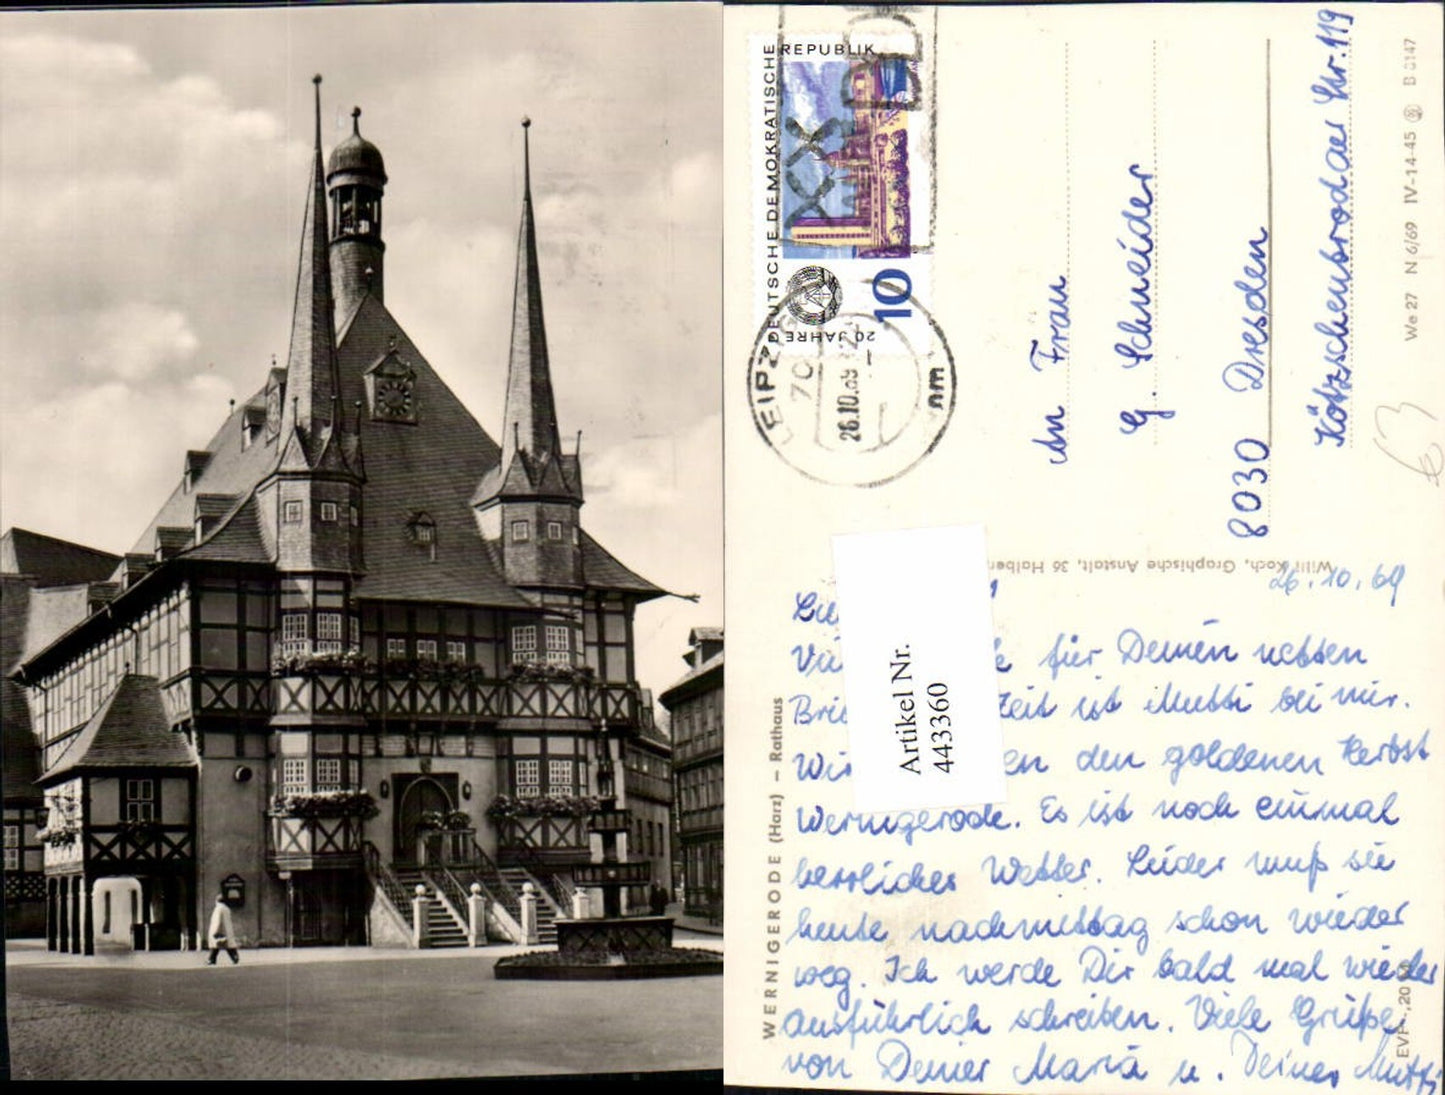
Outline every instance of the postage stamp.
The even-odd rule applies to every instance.
[[[930,10],[782,8],[777,33],[758,37],[750,44],[758,128],[752,167],[755,234],[755,305],[760,327],[749,363],[749,403],[761,437],[787,464],[813,479],[842,485],[877,485],[899,477],[932,450],[953,414],[956,375],[946,339],[925,304],[931,290],[936,115],[933,61],[937,14]]]

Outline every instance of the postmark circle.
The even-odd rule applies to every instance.
[[[825,267],[818,265],[808,265],[797,270],[789,280],[786,291],[786,306],[790,314],[799,321],[810,326],[822,326],[837,316],[842,304],[842,287],[837,277]]]
[[[902,476],[932,452],[950,422],[958,392],[954,362],[943,333],[931,315],[913,298],[906,318],[848,311],[817,327],[795,319],[789,306],[791,292],[775,305],[759,331],[749,362],[748,393],[754,424],[769,447],[790,466],[810,479],[833,485],[878,486]]]

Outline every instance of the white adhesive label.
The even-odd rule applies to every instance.
[[[1002,802],[1006,795],[985,535],[981,525],[838,535],[832,541],[855,803],[861,811],[886,811],[923,807],[957,807]]]

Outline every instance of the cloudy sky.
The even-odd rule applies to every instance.
[[[625,562],[664,588],[703,595],[698,605],[670,598],[639,610],[640,678],[659,691],[686,669],[679,659],[690,626],[722,623],[720,371],[720,8],[706,5],[447,5],[203,11],[0,13],[0,527],[22,527],[118,552],[128,550],[179,477],[185,449],[203,447],[228,410],[260,389],[273,353],[284,365],[311,138],[311,75],[323,73],[323,143],[327,149],[350,131],[352,105],[362,107],[361,130],[386,156],[387,305],[441,375],[494,437],[500,428],[521,179],[521,116],[532,117],[533,185],[553,376],[564,437],[581,430],[588,491],[585,526]]]

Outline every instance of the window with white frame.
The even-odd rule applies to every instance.
[[[548,794],[572,795],[576,793],[575,776],[575,762],[571,759],[549,758],[548,763]]]
[[[337,503],[324,501],[320,503],[320,518],[322,522],[333,523],[337,522],[338,512]]]
[[[536,758],[519,758],[514,761],[515,794],[519,797],[537,797],[541,794],[540,781],[540,760]]]
[[[455,663],[464,663],[466,660],[466,643],[461,641],[447,641],[446,646],[446,653],[447,661]]]
[[[572,657],[571,644],[571,628],[564,625],[547,625],[545,629],[546,651],[546,661],[550,664],[557,665],[570,666]]]
[[[405,638],[389,637],[386,642],[386,653],[389,658],[401,658],[406,656],[407,652],[407,646]]]
[[[416,642],[416,651],[418,659],[426,659],[435,661],[437,656],[437,641],[428,639],[418,639]]]
[[[334,791],[343,789],[342,770],[342,757],[318,757],[315,762],[316,784],[316,791]]]
[[[155,788],[153,779],[137,778],[125,780],[124,809],[124,820],[134,822],[142,822],[155,820]]]
[[[283,794],[299,794],[308,792],[308,763],[307,758],[292,758],[283,758],[282,765],[282,785],[281,789]]]
[[[512,656],[514,661],[531,661],[537,656],[537,627],[533,625],[523,625],[512,628]]]
[[[558,521],[548,521],[546,524],[546,538],[550,541],[560,541],[563,537],[563,532],[562,523]]]
[[[283,508],[283,522],[289,524],[297,524],[302,522],[302,502],[298,500],[289,500],[284,503]]]
[[[315,648],[318,653],[341,653],[342,647],[343,614],[339,613],[323,612],[316,615],[316,640]]]
[[[361,645],[361,624],[360,617],[354,615],[349,618],[350,646],[354,649],[359,649]]]
[[[9,871],[18,871],[20,867],[20,826],[16,824],[4,824],[4,870]]]
[[[307,614],[303,612],[282,613],[282,654],[288,656],[309,653],[308,638]]]
[[[526,520],[515,520],[511,522],[512,541],[517,542],[525,542],[530,540],[530,523]]]

